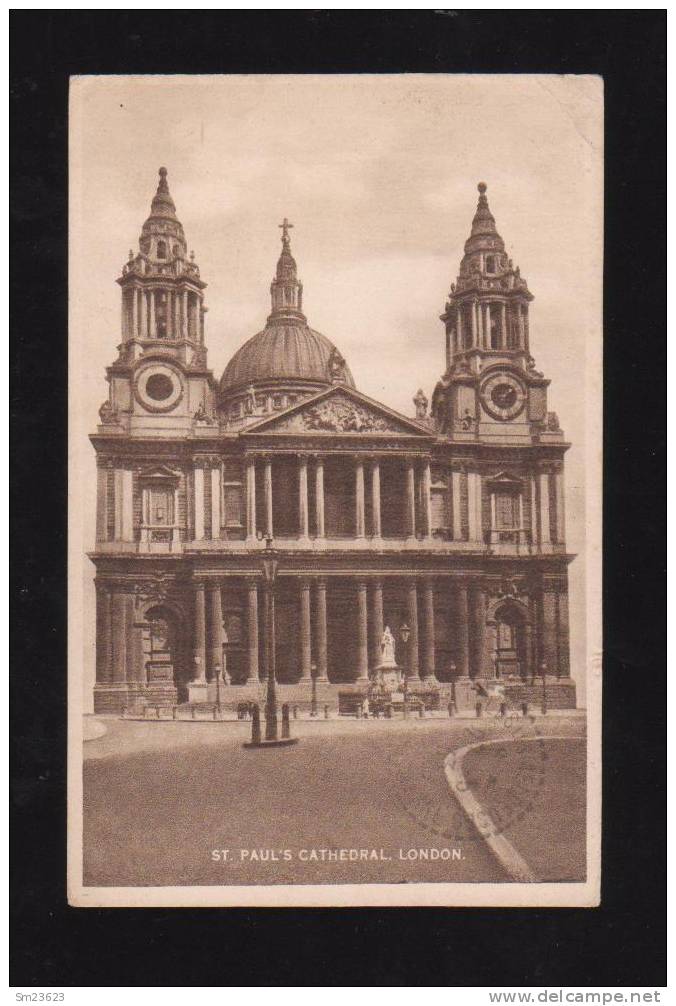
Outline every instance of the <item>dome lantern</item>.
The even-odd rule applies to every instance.
[[[254,421],[267,412],[286,407],[296,401],[339,382],[354,388],[354,381],[345,360],[330,340],[310,327],[302,310],[303,286],[297,275],[297,264],[291,252],[289,230],[294,226],[285,218],[279,226],[282,231],[282,248],[271,287],[271,310],[264,329],[252,337],[236,352],[227,365],[220,382],[220,404],[230,422],[241,424]]]

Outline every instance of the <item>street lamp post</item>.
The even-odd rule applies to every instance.
[[[409,661],[408,644],[411,633],[410,627],[405,621],[400,630],[400,636],[404,646],[404,653],[405,657],[403,670],[404,674],[403,688],[404,694],[404,699],[403,714],[406,719],[408,715],[408,677]]]
[[[313,663],[311,666],[311,704],[310,717],[317,717],[318,712],[317,705],[317,683],[316,679],[317,671],[317,666]]]
[[[278,737],[278,727],[275,670],[275,586],[279,562],[272,551],[273,539],[269,530],[265,535],[258,533],[259,540],[265,539],[266,547],[266,556],[263,561],[265,638],[266,683],[265,717],[266,721],[265,736],[265,741],[276,741]]]
[[[225,682],[226,662],[226,649],[228,641],[227,633],[223,632],[221,647],[222,658],[220,666],[217,662],[214,668],[214,672],[216,687],[216,705],[219,719],[221,718],[222,712],[220,685],[222,673]]]
[[[542,689],[541,710],[543,715],[547,714],[546,680],[547,663],[543,661],[540,665],[540,668],[542,680]]]

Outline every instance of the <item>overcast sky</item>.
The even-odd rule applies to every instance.
[[[71,530],[72,561],[94,542],[95,464],[87,434],[96,428],[98,407],[107,395],[104,370],[115,358],[120,335],[120,292],[115,280],[138,237],[156,188],[158,167],[167,166],[170,191],[207,287],[206,337],[210,364],[217,376],[240,344],[264,326],[269,309],[269,289],[280,247],[279,223],[286,215],[294,224],[291,236],[309,323],[333,340],[348,361],[359,390],[408,415],[415,413],[411,400],[419,386],[429,396],[444,366],[444,331],[439,316],[456,275],[476,205],[478,180],[487,182],[489,203],[509,256],[519,265],[535,298],[530,310],[531,349],[538,366],[552,381],[548,399],[573,445],[567,456],[567,509],[569,549],[581,554],[571,567],[573,662],[578,679],[584,663],[584,452],[598,441],[598,429],[586,437],[589,409],[587,356],[601,341],[602,197],[602,84],[598,78],[547,76],[361,76],[78,77],[71,89],[71,447],[74,502],[83,506],[82,534]],[[83,572],[86,673],[89,680],[93,666],[92,565],[86,559]]]

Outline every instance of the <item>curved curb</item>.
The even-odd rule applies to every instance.
[[[99,738],[107,734],[108,730],[107,725],[99,720],[84,716],[83,719],[83,742],[88,742]]]
[[[449,787],[469,819],[484,839],[491,851],[513,881],[524,883],[538,883],[538,878],[508,839],[499,832],[496,825],[469,788],[462,770],[462,762],[469,751],[492,744],[511,743],[527,741],[574,740],[582,739],[553,735],[541,735],[536,737],[502,738],[495,738],[466,746],[450,753],[444,760],[444,770]]]

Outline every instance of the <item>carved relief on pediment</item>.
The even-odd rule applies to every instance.
[[[343,397],[333,397],[306,408],[275,425],[275,429],[293,432],[304,432],[308,431],[342,433],[372,433],[401,432],[401,427],[362,404]]]

